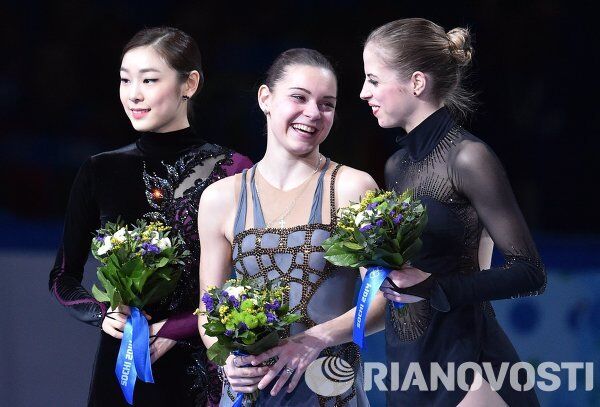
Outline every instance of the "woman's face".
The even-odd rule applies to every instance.
[[[160,133],[178,130],[189,126],[187,118],[187,104],[182,98],[185,84],[180,81],[175,70],[169,66],[159,54],[150,46],[133,48],[124,55],[120,70],[120,99],[124,109],[134,128],[138,131],[150,131]]]
[[[372,110],[373,115],[377,118],[379,125],[384,128],[400,127],[405,128],[407,123],[417,107],[417,98],[413,96],[412,84],[410,80],[403,81],[399,80],[397,72],[386,65],[381,57],[381,51],[378,46],[372,43],[368,43],[365,47],[363,54],[365,76],[365,80],[360,94],[360,98],[367,101]]]
[[[267,118],[268,133],[274,137],[285,149],[296,155],[306,155],[313,151],[328,135],[334,120],[337,91],[337,82],[333,72],[325,68],[303,65],[291,65],[286,68],[283,76],[271,90],[263,84],[259,92],[259,102],[262,108],[268,112]]]

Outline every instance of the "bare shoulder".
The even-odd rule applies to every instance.
[[[235,205],[234,198],[241,182],[241,174],[236,174],[217,181],[207,187],[203,192],[200,200],[198,216],[206,221],[206,219],[212,219],[222,221],[232,212]]]
[[[336,185],[337,205],[339,207],[347,206],[351,202],[357,202],[360,198],[364,196],[366,191],[378,189],[378,187],[371,175],[366,172],[347,166],[342,166],[338,172],[335,185]]]

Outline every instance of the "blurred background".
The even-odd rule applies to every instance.
[[[396,130],[380,130],[367,105],[358,98],[362,83],[362,43],[373,28],[397,18],[426,17],[448,29],[467,25],[475,34],[475,57],[469,87],[479,92],[477,113],[464,125],[493,148],[506,168],[514,190],[547,267],[549,283],[544,296],[494,303],[498,316],[522,358],[529,361],[600,361],[600,256],[600,215],[594,200],[599,170],[597,155],[600,144],[596,102],[598,62],[591,2],[579,4],[549,0],[502,2],[496,0],[440,2],[329,0],[293,2],[255,2],[250,3],[183,1],[67,1],[11,0],[1,2],[0,61],[0,261],[3,277],[0,286],[0,404],[10,406],[85,406],[98,331],[72,319],[49,295],[46,281],[62,234],[62,220],[72,180],[82,162],[90,155],[132,143],[137,137],[126,118],[118,98],[120,55],[123,45],[139,28],[172,24],[195,37],[203,54],[206,84],[195,106],[194,126],[204,139],[235,149],[258,161],[265,146],[264,119],[256,104],[256,91],[270,63],[283,50],[294,47],[313,47],[331,57],[339,74],[337,122],[321,150],[339,162],[370,172],[382,186],[384,162],[395,149]],[[600,405],[600,390],[584,391],[581,383],[575,391],[567,391],[566,380],[557,392],[537,392],[544,406]],[[383,336],[371,337],[365,359],[378,360]],[[95,274],[91,263],[85,276],[88,288]],[[371,392],[372,405],[380,405],[382,393]]]

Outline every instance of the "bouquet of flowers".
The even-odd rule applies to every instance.
[[[184,265],[183,260],[190,253],[182,248],[184,242],[178,234],[171,235],[171,228],[159,222],[146,223],[143,219],[130,227],[117,220],[116,223],[107,223],[92,240],[92,253],[102,264],[97,271],[97,277],[104,291],[93,285],[92,294],[98,301],[110,302],[111,308],[115,309],[120,305],[130,306],[131,314],[127,317],[116,365],[115,373],[127,402],[133,405],[133,396],[136,379],[139,377],[142,381],[153,383],[149,346],[149,330],[146,318],[142,315],[141,310],[144,306],[158,301],[170,293],[175,287],[180,275],[180,265]]]
[[[103,265],[97,269],[97,277],[104,290],[104,292],[94,285],[91,292],[98,301],[110,302],[111,308],[115,309],[120,304],[141,308],[148,304],[156,302],[171,292],[174,288],[179,278],[181,266],[185,257],[189,256],[189,251],[181,249],[183,241],[178,234],[171,235],[171,228],[159,222],[147,223],[143,220],[139,220],[131,228],[119,221],[112,223],[108,222],[104,228],[98,230],[96,235],[92,240],[92,253]]]
[[[368,267],[359,295],[355,318],[353,339],[359,346],[363,347],[364,333],[364,325],[368,308],[381,284],[392,269],[399,269],[419,251],[422,244],[420,236],[427,222],[426,210],[419,200],[414,199],[412,191],[408,190],[401,194],[391,191],[368,191],[361,201],[339,210],[336,230],[322,245],[325,250],[325,258],[334,265],[350,267]],[[397,309],[403,304],[396,304]]]
[[[249,355],[257,355],[277,345],[279,341],[279,332],[289,325],[300,319],[299,315],[290,313],[288,305],[284,303],[284,294],[290,288],[273,283],[261,288],[253,286],[243,279],[229,279],[222,288],[210,287],[207,292],[203,294],[202,300],[206,308],[202,313],[207,316],[208,322],[203,325],[208,336],[216,337],[217,341],[207,350],[207,357],[219,365],[224,365],[228,356],[232,351],[237,350]]]

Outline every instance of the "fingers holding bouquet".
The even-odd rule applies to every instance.
[[[241,393],[252,393],[258,390],[258,385],[261,380],[270,369],[266,366],[253,366],[249,364],[251,356],[238,356],[231,354],[227,359],[223,369],[233,391]]]
[[[260,364],[270,359],[276,359],[277,361],[270,369],[258,385],[259,390],[267,387],[274,379],[278,377],[270,393],[273,396],[277,395],[287,383],[287,392],[290,393],[295,389],[309,365],[318,358],[319,354],[326,348],[326,344],[320,339],[305,332],[286,339],[280,345],[252,358],[250,362],[254,365]]]
[[[428,297],[425,291],[420,288],[424,288],[425,283],[431,282],[426,280],[430,279],[431,274],[406,264],[398,270],[392,270],[382,284],[380,290],[384,293],[384,297],[389,300],[396,302],[407,303],[412,303],[420,301]]]

